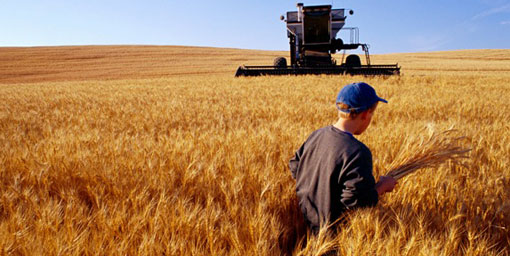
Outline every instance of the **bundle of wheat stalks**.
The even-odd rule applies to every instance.
[[[462,142],[466,141],[466,137],[462,136],[455,136],[456,130],[451,129],[441,132],[431,131],[427,139],[423,137],[417,142],[415,141],[406,141],[404,146],[400,151],[404,150],[406,154],[399,158],[395,159],[389,168],[390,170],[387,174],[397,180],[420,169],[426,168],[437,167],[441,164],[450,161],[455,164],[464,165],[460,160],[467,158],[467,154],[471,149],[464,147]]]

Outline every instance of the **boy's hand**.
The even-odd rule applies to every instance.
[[[389,176],[381,176],[380,175],[379,180],[376,184],[375,187],[379,195],[381,195],[387,192],[391,192],[394,188],[397,182],[396,181],[393,177]]]

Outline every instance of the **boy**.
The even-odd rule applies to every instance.
[[[335,222],[346,211],[358,207],[373,206],[377,204],[380,195],[392,191],[397,182],[390,176],[381,176],[377,184],[372,173],[372,156],[370,150],[353,136],[361,134],[366,130],[370,123],[375,110],[379,101],[387,103],[387,101],[377,96],[375,90],[368,84],[361,82],[347,85],[339,92],[336,102],[339,113],[339,119],[334,125],[322,128],[313,132],[294,155],[289,164],[292,176],[296,181],[296,190],[299,201],[299,205],[308,225],[315,234],[322,224]]]

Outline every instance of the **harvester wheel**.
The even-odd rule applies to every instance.
[[[274,67],[279,68],[286,68],[287,66],[287,62],[285,58],[283,57],[277,57],[276,59],[275,57],[274,63]]]
[[[345,63],[346,66],[351,67],[361,67],[361,60],[359,56],[354,54],[347,56]]]

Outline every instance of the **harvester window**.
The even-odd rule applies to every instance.
[[[316,12],[310,12],[305,14],[304,21],[304,44],[311,44],[330,43],[330,12],[324,11]]]

